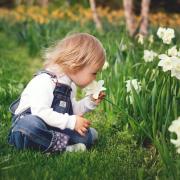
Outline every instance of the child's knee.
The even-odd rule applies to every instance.
[[[94,142],[97,141],[98,137],[98,132],[95,130],[97,129],[95,129],[91,127],[90,126],[90,131],[92,138],[92,144],[96,143]]]
[[[98,138],[98,133],[95,129],[90,127],[88,131],[85,139],[83,139],[87,142],[85,143],[87,147],[87,148],[91,148],[92,146]]]
[[[32,143],[32,142],[40,143],[41,144],[49,144],[49,142],[52,137],[51,133],[49,136],[49,139],[43,138],[44,134],[45,135],[47,128],[43,121],[37,117],[36,116],[28,115],[27,115],[18,120],[17,121],[13,128],[12,128],[8,139],[9,143],[13,145],[18,149],[24,149],[29,147]]]
[[[45,124],[39,117],[32,115],[27,115],[18,120],[18,121],[16,126],[24,127],[28,129],[40,128],[47,129],[46,125]]]
[[[35,134],[41,129],[47,129],[47,128],[44,122],[39,118],[35,116],[31,115],[27,115],[19,119],[15,125],[12,129],[12,133],[14,131],[19,131],[24,134],[27,135],[31,135],[32,133],[36,133]]]
[[[30,141],[28,137],[29,136],[27,136],[20,131],[14,131],[13,133],[12,131],[10,138],[9,136],[9,140],[8,140],[10,144],[16,147],[17,149],[22,150],[28,148]]]

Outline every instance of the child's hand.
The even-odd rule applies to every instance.
[[[99,105],[102,100],[103,100],[106,95],[104,91],[101,91],[99,95],[98,99],[95,99],[91,96],[92,101],[95,102],[96,105]]]
[[[76,116],[75,132],[76,130],[81,136],[85,136],[85,135],[87,131],[87,129],[90,125],[91,124],[90,121],[89,121],[81,116],[77,115]]]

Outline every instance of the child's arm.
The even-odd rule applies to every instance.
[[[85,136],[85,134],[87,131],[87,129],[90,125],[91,124],[90,121],[81,116],[76,115],[76,120],[75,129],[74,127],[75,131],[77,131],[80,135]]]
[[[101,102],[105,95],[106,94],[102,92],[101,94],[100,92],[99,98],[96,100],[91,97],[93,96],[87,96],[84,98],[78,101],[77,102],[75,97],[76,95],[76,87],[73,83],[72,87],[73,91],[71,98],[73,109],[74,114],[83,114],[90,111],[94,110],[99,103]]]
[[[24,96],[28,96],[29,101],[29,105],[31,108],[32,115],[35,115],[39,117],[47,123],[48,125],[62,129],[68,128],[73,130],[75,128],[76,120],[76,115],[71,115],[59,113],[55,111],[51,108],[51,106],[53,99],[53,91],[55,87],[55,85],[54,83],[48,75],[44,74],[37,76],[30,82],[24,95]]]
[[[74,98],[72,100],[72,105],[74,114],[78,114],[77,115],[81,114],[85,114],[87,112],[94,110],[96,107],[97,106],[95,102],[93,102],[90,96],[88,96],[84,98],[79,101],[75,101],[77,100]]]

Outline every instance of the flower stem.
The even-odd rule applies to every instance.
[[[114,106],[120,110],[123,110],[121,108],[109,100],[105,98],[103,99],[105,100],[110,103],[110,104]]]
[[[143,130],[145,134],[152,140],[152,136],[149,134],[148,134],[146,129],[145,129],[141,126],[139,126],[139,123],[131,116],[117,105],[113,103],[113,102],[108,99],[104,98],[104,100],[105,100],[115,107],[120,110],[120,112],[127,116],[129,119],[133,121],[136,125],[137,126],[142,129],[142,132]]]

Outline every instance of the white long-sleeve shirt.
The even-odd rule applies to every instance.
[[[53,92],[55,88],[55,84],[49,74],[43,73],[37,76],[36,76],[28,83],[26,87],[23,91],[21,95],[20,103],[18,107],[15,112],[15,114],[17,114],[21,112],[30,107],[32,115],[35,115],[39,117],[45,121],[48,125],[62,129],[63,129],[67,128],[74,129],[76,121],[76,117],[75,115],[81,115],[87,112],[92,110],[96,107],[95,103],[91,100],[89,96],[86,97],[79,101],[76,101],[75,97],[76,95],[76,86],[68,76],[64,74],[57,76],[58,78],[58,82],[61,83],[68,85],[72,88],[71,97],[71,99],[73,110],[74,115],[65,114],[59,113],[53,110],[51,107],[53,99]],[[50,71],[50,69],[47,70]]]

